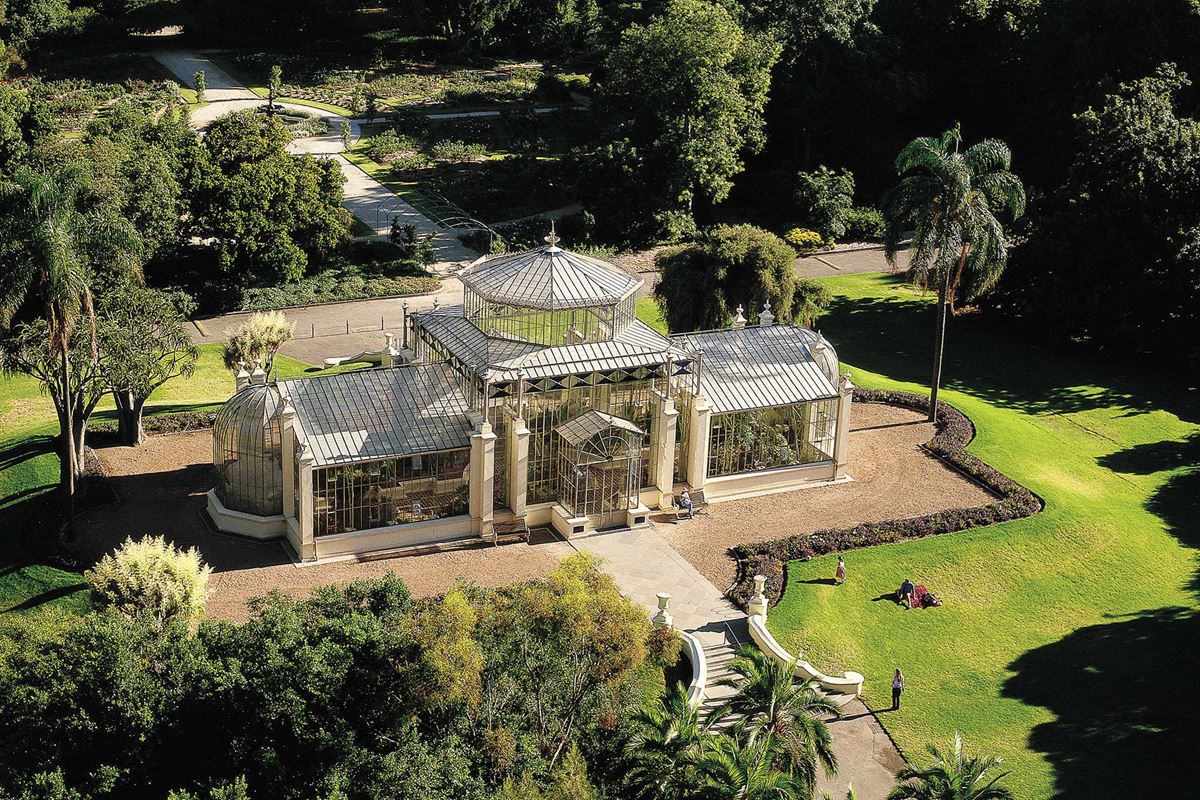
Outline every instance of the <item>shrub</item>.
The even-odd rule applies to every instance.
[[[101,608],[111,607],[131,617],[149,616],[161,626],[170,620],[179,620],[193,626],[198,623],[208,594],[207,585],[212,569],[202,562],[199,551],[194,548],[182,550],[166,542],[163,537],[147,537],[135,542],[129,538],[114,552],[103,557],[94,568],[85,573],[85,578],[92,590],[93,601]]]
[[[854,189],[854,177],[848,169],[836,172],[823,165],[813,172],[798,172],[796,180],[796,197],[801,217],[828,242],[840,237],[845,233],[845,215],[851,208]]]
[[[586,93],[590,91],[590,79],[586,74],[556,73],[542,75],[537,83],[537,91],[540,95],[548,100],[565,102],[570,101],[572,92]]]
[[[925,445],[925,449],[995,493],[1001,499],[987,505],[960,509],[952,509],[918,517],[862,524],[848,528],[826,530],[731,548],[729,553],[738,561],[739,579],[727,593],[731,600],[745,607],[753,593],[753,577],[759,573],[767,578],[766,593],[771,603],[776,603],[783,592],[787,561],[806,560],[815,556],[969,529],[1031,516],[1043,508],[1043,502],[1027,488],[991,467],[965,449],[975,435],[974,426],[963,413],[943,401],[939,401],[933,438]],[[899,391],[855,389],[854,399],[859,402],[883,402],[928,412],[928,396]]]
[[[429,149],[432,158],[439,161],[458,162],[478,159],[485,156],[487,151],[483,144],[475,143],[469,143],[459,140],[444,140],[436,143]]]
[[[821,234],[812,230],[797,227],[791,229],[785,234],[784,239],[801,253],[809,253],[825,247],[826,243]]]
[[[418,149],[415,142],[410,137],[399,134],[396,130],[389,129],[370,138],[366,144],[365,149],[369,157],[373,160],[380,163],[391,163],[399,157],[416,153]]]
[[[391,162],[391,166],[393,173],[400,174],[408,173],[424,169],[430,166],[430,162],[428,158],[422,154],[418,153],[413,153],[409,154],[403,154],[394,158]]]
[[[845,226],[844,238],[849,241],[883,241],[885,226],[882,214],[879,210],[869,207],[853,207],[846,212],[843,219]]]
[[[690,213],[680,210],[668,210],[656,213],[654,217],[656,228],[656,236],[659,241],[667,243],[676,243],[694,238],[698,233],[698,228],[694,218]]]

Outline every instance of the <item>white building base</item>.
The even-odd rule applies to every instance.
[[[207,512],[215,525],[221,531],[259,540],[271,540],[283,537],[286,532],[286,523],[283,515],[260,516],[237,511],[226,508],[217,496],[214,488],[207,491]]]
[[[707,478],[704,486],[705,500],[710,503],[727,501],[844,483],[852,481],[849,476],[836,474],[837,466],[833,461],[711,478]]]

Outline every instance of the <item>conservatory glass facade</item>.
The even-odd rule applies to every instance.
[[[304,561],[487,535],[508,520],[553,527],[565,536],[584,529],[644,524],[652,508],[667,508],[683,486],[706,491],[710,499],[786,488],[843,476],[850,392],[831,345],[814,331],[774,322],[768,309],[759,315],[760,324],[697,333],[665,337],[636,318],[636,300],[643,283],[615,266],[559,249],[552,235],[544,249],[480,259],[463,270],[464,305],[406,313],[401,346],[382,368],[244,387],[225,405],[214,428],[215,492],[231,509],[282,516],[286,537]]]

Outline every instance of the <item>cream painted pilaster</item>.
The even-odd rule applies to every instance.
[[[317,559],[314,538],[314,518],[313,467],[314,458],[311,452],[306,447],[301,453],[299,461],[299,479],[300,507],[298,523],[299,533],[298,554],[302,561],[313,561]]]
[[[523,518],[526,512],[527,501],[529,442],[530,432],[526,425],[525,420],[519,417],[514,417],[509,421],[507,456],[508,499],[510,508],[518,519]]]
[[[844,476],[848,455],[848,439],[854,386],[848,373],[842,375],[839,384],[839,397],[837,402],[836,431],[834,447],[835,477],[840,478]]]
[[[496,436],[493,432],[491,424],[485,421],[471,435],[471,448],[469,488],[469,510],[472,534],[481,535],[491,530],[493,518],[494,453]]]
[[[697,396],[692,403],[689,436],[689,451],[687,455],[687,482],[695,490],[703,489],[706,482],[709,452],[711,413],[711,409],[704,396]]]
[[[675,409],[674,400],[670,395],[665,395],[660,401],[658,408],[657,440],[655,450],[657,454],[657,462],[655,466],[656,484],[660,495],[659,508],[665,510],[672,508],[674,476],[674,463],[678,418],[679,412]]]

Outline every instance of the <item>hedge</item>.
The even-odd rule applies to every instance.
[[[147,415],[143,417],[143,430],[148,434],[162,434],[207,429],[212,428],[217,412],[174,412],[160,415]],[[115,420],[97,420],[89,424],[88,431],[90,435],[101,435],[116,434],[119,426]]]
[[[862,524],[847,528],[823,530],[770,541],[735,546],[728,551],[738,562],[738,579],[726,594],[744,609],[753,593],[753,576],[766,576],[766,594],[771,605],[777,603],[785,587],[787,561],[806,560],[821,555],[965,530],[1031,516],[1042,510],[1044,503],[1030,490],[988,465],[965,449],[975,436],[975,427],[962,412],[939,400],[935,424],[935,436],[923,446],[926,450],[995,493],[1000,499],[987,505],[942,511],[922,516]],[[906,392],[855,388],[854,401],[885,403],[928,413],[928,396]]]

